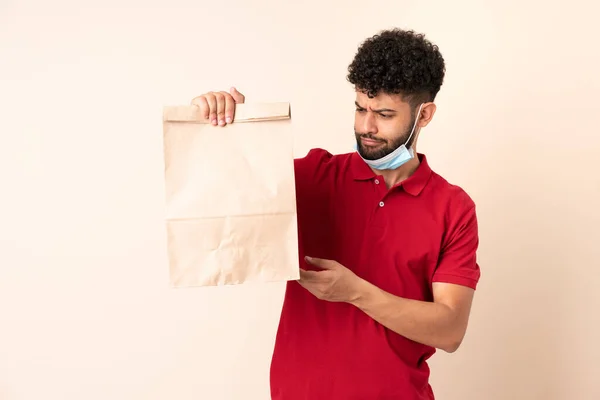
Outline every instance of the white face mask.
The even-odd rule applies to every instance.
[[[406,145],[411,139],[416,127],[418,121],[420,117],[421,110],[424,104],[423,102],[419,108],[413,127],[409,136],[405,143],[400,146],[391,153],[377,160],[369,160],[365,159],[361,156],[366,163],[373,168],[379,170],[391,170],[399,167],[409,161],[414,157],[414,153],[413,149],[407,149]],[[354,148],[357,148],[356,143]]]

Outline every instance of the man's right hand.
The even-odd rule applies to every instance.
[[[216,92],[209,92],[194,98],[191,103],[200,107],[201,114],[205,119],[209,119],[212,125],[224,126],[229,123],[233,122],[235,115],[235,104],[239,104],[244,103],[245,97],[242,93],[238,92],[236,88],[232,87],[229,93],[224,91]]]

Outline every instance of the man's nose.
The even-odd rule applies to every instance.
[[[362,127],[362,132],[365,133],[372,134],[376,134],[377,132],[377,126],[375,117],[374,113],[370,112],[371,111],[367,111],[363,114]]]

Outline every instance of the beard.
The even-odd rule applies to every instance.
[[[410,137],[411,131],[414,124],[414,119],[404,131],[404,132],[393,139],[385,139],[378,136],[367,133],[361,133],[355,130],[355,135],[357,143],[357,150],[362,157],[367,160],[376,160],[384,157],[391,153],[404,144],[405,144],[408,149],[412,144],[415,137],[414,132],[412,137]],[[376,148],[363,146],[360,138],[371,139],[382,144]]]

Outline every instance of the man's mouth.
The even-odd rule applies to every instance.
[[[361,143],[366,146],[375,146],[379,145],[383,143],[382,141],[364,137],[361,137]]]

